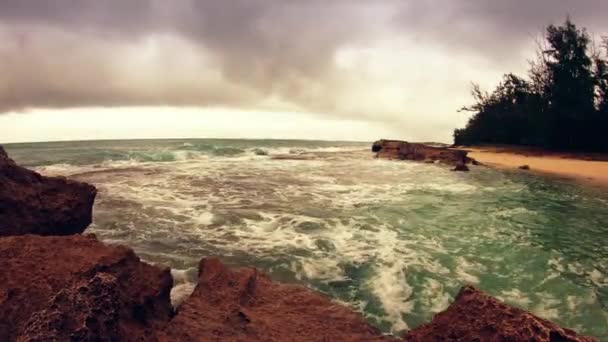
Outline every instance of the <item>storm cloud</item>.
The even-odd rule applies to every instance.
[[[224,106],[244,109],[291,110],[343,118],[401,122],[423,116],[435,126],[452,127],[455,120],[447,119],[461,104],[466,104],[469,80],[496,80],[500,74],[523,66],[533,38],[545,25],[562,22],[569,14],[576,23],[600,34],[608,31],[604,18],[608,12],[608,2],[602,0],[470,1],[400,1],[240,0],[226,1],[204,0],[135,0],[113,1],[91,0],[0,0],[0,113],[35,108],[63,108],[97,106]]]

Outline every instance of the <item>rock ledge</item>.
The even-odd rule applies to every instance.
[[[376,329],[363,322],[361,315],[342,305],[331,302],[328,298],[300,286],[276,283],[269,279],[266,275],[254,268],[230,269],[215,258],[203,258],[199,264],[199,282],[190,298],[185,301],[179,308],[176,316],[159,336],[161,341],[348,341],[389,341],[397,339],[384,336]]]
[[[8,157],[4,150],[0,145],[0,237],[5,236],[29,234],[48,235],[69,235],[83,232],[92,220],[92,209],[97,189],[91,185],[66,179],[62,177],[45,177],[35,172],[19,166]]]
[[[436,315],[431,322],[409,332],[405,337],[405,341],[418,341],[422,342],[431,341],[515,341],[560,342],[592,342],[598,340],[578,335],[573,331],[566,329],[523,310],[511,307],[486,294],[471,286],[465,286],[460,291],[455,300],[448,309]]]
[[[87,236],[78,235],[54,237],[50,236],[24,235],[0,238],[0,341],[63,341],[67,340],[88,341],[155,339],[155,331],[167,323],[172,313],[169,296],[172,280],[169,269],[161,269],[141,262],[132,250],[126,247],[104,245],[91,235]]]
[[[386,140],[382,139],[373,143],[372,148],[372,152],[376,153],[376,157],[388,159],[422,161],[429,163],[439,162],[454,166],[454,171],[468,171],[466,164],[474,161],[467,156],[468,152],[464,150],[453,149],[451,148],[430,146],[418,143],[412,143],[396,140]]]

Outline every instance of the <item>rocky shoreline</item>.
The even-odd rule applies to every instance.
[[[401,336],[387,336],[365,322],[359,313],[301,286],[277,283],[255,268],[231,269],[215,258],[203,258],[199,264],[199,280],[194,292],[176,310],[171,306],[170,293],[173,283],[170,270],[142,262],[129,247],[103,244],[92,235],[82,235],[91,220],[96,189],[90,185],[61,178],[45,177],[15,164],[0,146],[0,341],[333,341],[567,341],[595,341],[535,316],[528,312],[511,307],[471,287],[463,288],[452,305],[430,322]],[[398,159],[431,160],[464,165],[468,162],[465,154],[444,149],[422,149],[425,158],[420,157],[420,148],[415,146],[413,155],[411,146],[400,144],[397,150]],[[396,144],[389,142],[382,145],[386,154],[386,147]]]

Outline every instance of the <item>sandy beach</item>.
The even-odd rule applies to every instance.
[[[469,151],[469,156],[486,165],[499,168],[516,169],[523,165],[528,165],[530,168],[530,172],[538,172],[589,183],[608,187],[608,155],[604,154],[576,153],[546,151],[532,148],[510,147],[480,146],[464,149]]]

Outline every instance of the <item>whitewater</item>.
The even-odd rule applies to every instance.
[[[16,162],[45,174],[67,176],[93,184],[100,190],[94,208],[94,224],[87,230],[106,242],[128,245],[145,261],[171,267],[176,283],[171,295],[175,306],[195,288],[197,262],[204,256],[218,256],[232,266],[257,266],[276,280],[305,285],[361,312],[370,323],[389,333],[398,333],[429,321],[432,315],[446,308],[462,285],[471,284],[508,303],[585,334],[608,340],[608,195],[604,190],[525,173],[499,171],[484,167],[473,167],[470,173],[452,173],[447,166],[374,159],[367,143],[273,140],[136,140],[11,144],[4,146]]]

